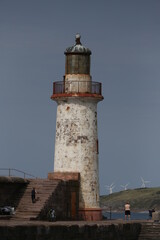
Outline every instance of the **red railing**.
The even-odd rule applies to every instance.
[[[53,94],[73,93],[85,93],[101,95],[101,83],[97,82],[87,81],[58,81],[53,83]]]

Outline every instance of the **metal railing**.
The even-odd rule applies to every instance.
[[[2,175],[5,176],[10,176],[8,177],[15,176],[13,173],[16,172],[17,173],[21,173],[19,174],[23,175],[24,180],[26,177],[27,176],[33,177],[34,178],[38,178],[33,175],[20,170],[12,168],[0,168],[0,173],[2,171],[6,171],[7,172],[6,175]],[[1,173],[0,175],[1,177]]]
[[[85,93],[101,95],[101,86],[102,84],[98,82],[86,81],[79,81],[71,80],[69,81],[62,81],[54,82],[53,85],[53,94],[76,93]]]

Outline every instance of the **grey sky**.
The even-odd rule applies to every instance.
[[[56,103],[50,100],[52,92],[52,82],[62,80],[65,70],[65,59],[64,52],[66,48],[74,44],[74,39],[77,32],[81,34],[81,43],[92,50],[91,61],[91,73],[93,81],[102,81],[104,101],[98,104],[98,118],[100,154],[99,153],[101,195],[106,193],[105,185],[115,183],[115,191],[121,190],[120,186],[130,182],[129,188],[140,187],[141,183],[140,177],[151,181],[150,186],[160,186],[159,172],[160,168],[160,13],[160,0],[104,0],[98,1],[94,0],[44,0],[0,0],[0,6],[0,167],[11,167],[20,169],[40,177],[46,177],[48,172],[53,171],[54,143],[56,112]]]

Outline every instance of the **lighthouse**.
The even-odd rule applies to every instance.
[[[54,82],[53,85],[53,93],[51,97],[52,100],[56,101],[57,105],[56,132],[55,141],[54,164],[54,170],[53,175],[63,179],[69,176],[74,176],[74,174],[79,174],[79,181],[78,214],[80,219],[87,220],[101,220],[102,215],[99,203],[99,184],[98,143],[97,120],[97,103],[102,100],[103,100],[101,83],[92,81],[92,78],[90,74],[90,65],[91,51],[82,45],[80,33],[75,36],[75,44],[72,46],[67,48],[65,52],[65,74],[62,81]]]

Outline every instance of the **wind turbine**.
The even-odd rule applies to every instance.
[[[109,194],[112,194],[113,192],[114,187],[115,187],[114,183],[112,183],[112,184],[108,186],[107,184],[106,187],[108,191],[109,189]]]
[[[146,184],[151,182],[149,181],[144,180],[141,176],[141,179],[142,183],[141,188],[146,188]]]
[[[124,188],[124,190],[127,190],[127,186],[130,184],[128,183],[125,185],[121,185],[122,188]]]

